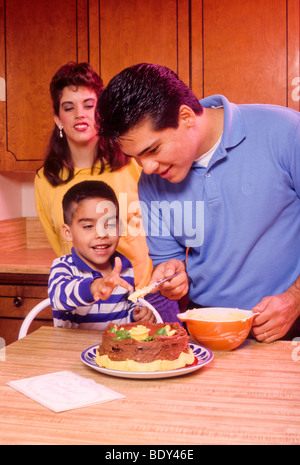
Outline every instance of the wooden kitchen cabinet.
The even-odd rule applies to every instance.
[[[89,61],[102,78],[105,86],[111,78],[125,67],[141,62],[150,62],[165,65],[174,70],[184,82],[190,86],[199,98],[216,93],[222,93],[235,103],[264,103],[284,105],[299,111],[300,105],[299,80],[300,0],[201,0],[112,0],[108,1],[94,0],[0,0],[0,171],[23,170],[33,171],[41,165],[46,145],[53,126],[52,110],[49,93],[49,83],[55,71],[68,60]]]
[[[287,106],[299,111],[300,98],[296,98],[295,83],[300,75],[299,64],[299,32],[300,4],[299,0],[237,0],[233,1],[229,0],[191,0],[191,81],[194,92],[200,97],[215,94],[223,94],[231,101],[237,103],[263,103]]]
[[[90,0],[90,6],[94,4],[89,22],[94,31],[90,38],[90,59],[92,64],[99,69],[105,83],[123,68],[141,62],[157,63],[168,66],[175,71],[184,82],[190,86],[196,95],[200,98],[215,94],[223,94],[231,101],[237,103],[262,103],[286,106],[300,111],[299,91],[295,88],[299,83],[300,76],[299,59],[300,25],[300,0],[234,0],[167,0],[163,2],[159,0],[151,0],[144,2],[136,0],[101,2]]]
[[[54,124],[49,93],[49,83],[55,71],[63,64],[71,60],[78,61],[89,61],[106,83],[116,73],[126,66],[142,61],[156,62],[170,67],[181,74],[182,78],[188,83],[189,75],[189,41],[188,22],[189,4],[188,0],[143,1],[137,0],[103,2],[96,0],[54,0],[50,2],[46,0],[0,0],[0,77],[5,78],[6,86],[6,101],[0,101],[0,171],[25,170],[33,171],[41,166],[46,146]]]
[[[111,0],[107,2],[100,2],[99,17],[99,54],[101,58],[100,65],[101,76],[106,84],[118,72],[127,67],[141,62],[154,63],[167,66],[179,74],[182,80],[189,84],[189,0],[149,0],[145,2],[138,0],[129,0],[122,2],[118,0]]]
[[[85,0],[70,1],[63,0],[0,0],[0,78],[5,79],[6,91],[6,97],[4,101],[0,101],[0,171],[26,170],[33,171],[41,166],[47,142],[54,125],[52,105],[49,94],[49,83],[56,70],[63,64],[71,60],[87,61],[88,57],[87,30],[87,9]]]
[[[38,275],[7,273],[0,273],[0,337],[4,339],[7,345],[17,340],[20,328],[24,319],[31,309],[40,302],[48,297],[47,289],[48,275]],[[36,318],[30,326],[29,333],[41,326],[53,326],[52,313],[52,309],[49,307],[41,312]]]

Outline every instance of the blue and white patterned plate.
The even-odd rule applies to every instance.
[[[187,374],[197,370],[212,361],[213,357],[213,353],[209,349],[194,343],[189,343],[190,346],[198,362],[182,368],[179,368],[174,370],[151,372],[135,372],[116,370],[100,367],[95,363],[96,351],[99,345],[99,344],[93,346],[82,352],[81,357],[82,362],[91,368],[104,374],[105,374],[117,377],[141,379],[151,379],[173,377]]]

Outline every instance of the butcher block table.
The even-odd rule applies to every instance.
[[[25,338],[6,347],[0,362],[0,444],[65,444],[146,445],[174,445],[227,444],[278,444],[291,445],[300,444],[300,341],[279,341],[268,345],[247,339],[239,348],[231,352],[215,352],[213,361],[197,370],[183,376],[161,379],[132,379],[118,378],[97,372],[82,362],[80,356],[85,349],[100,342],[101,336],[99,332],[46,327],[42,327]],[[56,372],[66,370],[92,380],[125,396],[120,399],[56,413],[7,385],[11,381]]]

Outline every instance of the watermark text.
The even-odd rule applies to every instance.
[[[96,225],[97,233],[101,236],[108,234],[125,236],[129,235],[134,237],[139,236],[166,237],[171,236],[183,239],[186,247],[198,247],[202,245],[204,240],[204,201],[182,201],[176,200],[169,202],[166,200],[158,201],[154,200],[149,203],[138,201],[128,202],[126,193],[119,194],[119,219],[116,206],[113,202],[106,200],[101,200],[97,205],[96,212],[100,215]]]
[[[293,101],[298,102],[300,101],[300,76],[296,77],[294,77],[292,81],[292,86],[294,87],[291,94],[292,98]]]
[[[5,355],[5,350],[6,346],[5,339],[1,337],[0,338],[0,362],[6,360]]]
[[[292,340],[292,345],[296,347],[292,350],[292,360],[297,362],[300,361],[300,337],[297,337]]]

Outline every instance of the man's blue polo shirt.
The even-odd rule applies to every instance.
[[[207,168],[194,163],[185,179],[179,183],[173,184],[157,175],[142,175],[139,184],[139,192],[150,255],[155,265],[173,258],[184,261],[188,246],[187,270],[190,280],[189,298],[194,302],[206,306],[238,307],[251,310],[264,296],[282,293],[295,281],[300,272],[300,116],[298,112],[283,107],[268,105],[238,105],[230,103],[224,96],[216,95],[199,101],[205,107],[224,106],[224,125],[222,139]]]

